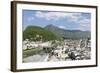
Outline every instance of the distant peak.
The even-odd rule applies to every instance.
[[[53,24],[50,24],[45,27],[52,27],[59,28]]]
[[[49,26],[56,26],[52,24],[48,24],[50,25],[46,25]]]

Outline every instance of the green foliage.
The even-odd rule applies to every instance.
[[[41,53],[43,50],[41,49],[35,48],[37,49],[31,49],[23,50],[23,58],[24,58],[37,54]]]
[[[32,41],[41,41],[39,40],[46,41],[58,39],[56,35],[48,30],[45,29],[37,26],[28,26],[23,32],[23,40],[28,39]]]
[[[59,28],[53,25],[49,25],[47,26],[44,28],[43,28],[36,26],[28,26],[23,32],[23,40],[28,39],[31,41],[47,41],[54,40],[69,39],[81,39],[90,38],[91,36],[91,32],[89,31],[73,30],[67,30]]]

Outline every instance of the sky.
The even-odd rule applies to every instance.
[[[69,30],[78,30],[87,31],[91,31],[91,13],[76,12],[72,12],[58,11],[47,11],[33,10],[23,10],[22,13],[22,21],[23,29],[24,29],[28,26],[30,25],[35,26],[45,27],[46,26],[51,24],[57,26],[57,27]]]

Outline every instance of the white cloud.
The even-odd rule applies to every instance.
[[[66,29],[66,27],[64,26],[58,26],[59,28]]]
[[[74,13],[68,12],[70,13],[66,12],[47,12],[37,11],[35,15],[36,17],[44,19],[49,21],[50,20],[56,21],[61,19],[66,18],[66,21],[68,21],[74,23],[78,25],[78,29],[84,30],[88,29],[87,30],[91,28],[91,19],[90,18],[86,18],[86,17],[81,14],[83,13]],[[66,29],[66,27],[62,26],[57,26],[60,28]],[[68,22],[66,22],[66,23],[67,23]]]
[[[35,15],[37,16],[35,17],[42,18],[43,18],[47,20],[58,20],[64,18],[68,18],[69,20],[76,21],[80,18],[81,14],[82,13],[73,13],[59,12],[45,12],[37,11]]]
[[[86,31],[87,30],[88,31],[89,30],[90,32],[91,28],[91,20],[89,19],[80,19],[82,20],[78,21],[78,24],[81,25],[77,28],[80,30]]]
[[[28,17],[27,20],[30,21],[34,20],[34,17]]]
[[[86,27],[90,27],[91,25],[91,20],[89,19],[83,19],[78,22],[80,25],[81,26]]]

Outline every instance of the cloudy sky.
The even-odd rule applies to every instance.
[[[23,13],[22,19],[23,29],[24,29],[28,26],[30,25],[44,27],[48,25],[52,24],[59,27],[60,28],[61,28],[69,30],[77,30],[90,31],[91,29],[91,14],[90,13],[86,13],[72,12],[64,12],[58,11],[60,12],[54,11],[41,11],[37,10],[39,11],[35,10],[23,10],[23,11],[22,15]]]

